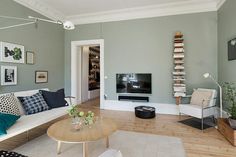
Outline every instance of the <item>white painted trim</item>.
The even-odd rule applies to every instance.
[[[54,20],[69,20],[76,24],[81,24],[96,23],[103,22],[120,21],[125,20],[145,18],[165,16],[174,15],[186,14],[204,12],[212,11],[216,11],[226,0],[192,0],[190,1],[182,0],[178,2],[164,4],[139,7],[124,9],[109,11],[92,13],[90,14],[84,14],[69,16],[64,15],[63,13],[46,4],[41,1],[37,0],[13,0],[19,3]]]
[[[81,69],[81,60],[79,63],[79,59],[81,59],[81,52],[80,50],[78,54],[78,48],[80,48],[82,46],[95,45],[99,45],[100,47],[100,105],[101,103],[100,107],[103,108],[104,96],[104,91],[105,87],[104,82],[104,39],[99,39],[95,40],[91,40],[73,41],[71,43],[71,95],[76,97],[76,103],[80,104],[81,102],[81,88],[77,89],[78,85],[80,88],[82,83],[81,78],[81,70],[77,70],[80,69]]]
[[[151,106],[156,108],[156,113],[162,114],[179,115],[179,110],[177,105],[176,104],[172,104],[156,103],[138,102],[125,101],[111,100],[105,100],[104,102],[104,106],[103,104],[102,109],[109,110],[129,111],[134,111],[134,108],[137,106]]]
[[[56,20],[61,20],[61,21],[65,20],[65,15],[59,11],[50,6],[43,2],[39,0],[13,0],[16,2],[22,5],[39,13],[51,19]]]
[[[225,0],[219,0],[219,2],[217,4],[217,10],[218,10],[222,7],[220,6],[224,6],[222,5],[227,1]]]
[[[213,11],[217,11],[216,4],[217,3],[213,0],[199,0],[195,1],[186,1],[175,3],[171,3],[159,5],[154,5],[150,6],[140,7],[125,9],[94,13],[90,14],[83,14],[71,16],[66,17],[66,19],[71,21],[75,24],[83,24],[94,23],[105,22],[118,21],[144,18],[157,17],[184,14],[195,13]]]

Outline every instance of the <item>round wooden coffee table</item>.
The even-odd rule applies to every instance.
[[[105,119],[99,120],[89,127],[86,126],[82,128],[83,129],[77,131],[72,128],[71,119],[66,119],[57,122],[49,127],[47,131],[48,136],[58,142],[57,151],[58,154],[62,153],[61,152],[61,143],[82,143],[83,145],[83,157],[88,157],[88,142],[95,141],[100,140],[98,139],[106,138],[106,146],[108,149],[109,145],[109,135],[110,135],[117,130],[117,126],[116,125],[113,121],[109,119]]]

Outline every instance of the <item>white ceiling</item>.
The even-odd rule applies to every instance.
[[[192,1],[190,0],[40,0],[43,2],[61,12],[66,16],[72,16],[82,14],[92,13],[108,11],[116,10],[121,9],[132,8],[137,7],[141,7],[153,5],[157,5],[170,3],[184,1]]]
[[[76,24],[81,24],[102,22],[115,21],[143,18],[152,17],[183,14],[212,11],[216,11],[226,0],[13,0],[44,15],[52,19],[57,20],[70,20]]]

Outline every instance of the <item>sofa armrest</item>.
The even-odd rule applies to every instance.
[[[67,102],[69,106],[74,105],[72,103],[72,99],[76,99],[75,98],[74,96],[66,96],[65,99]]]

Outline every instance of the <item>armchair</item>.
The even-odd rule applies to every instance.
[[[195,91],[194,91],[193,95],[192,95],[190,104],[180,104],[179,107],[179,111],[180,117],[182,113],[183,114],[191,116],[196,118],[201,119],[201,128],[203,131],[204,123],[204,118],[212,116],[214,117],[215,113],[215,107],[216,103],[217,91],[214,89],[207,89],[199,88]]]

